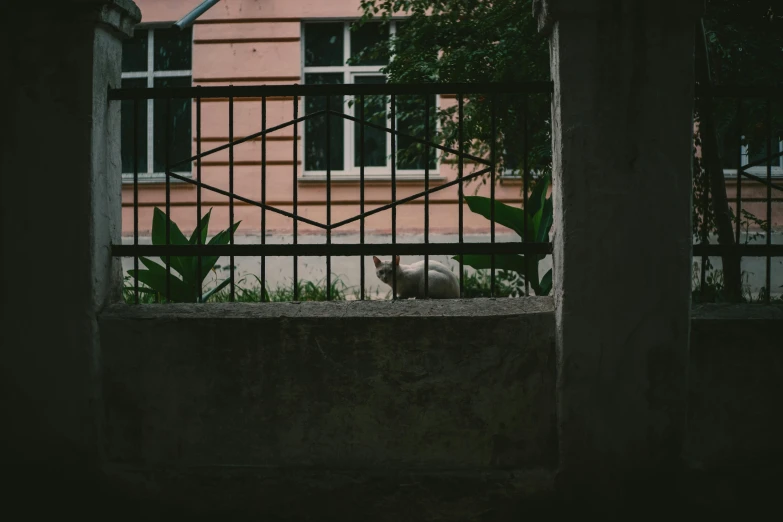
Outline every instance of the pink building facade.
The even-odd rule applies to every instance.
[[[133,39],[125,45],[123,64],[123,87],[282,85],[317,83],[378,83],[382,62],[347,67],[346,60],[374,38],[373,34],[350,32],[347,27],[361,16],[358,0],[221,0],[185,31],[170,28],[172,24],[200,4],[200,0],[138,0],[144,18]],[[326,217],[326,188],[323,155],[324,125],[314,130],[303,123],[298,126],[296,144],[291,126],[267,136],[266,203],[291,213],[296,190],[299,215],[323,223]],[[154,208],[165,208],[164,145],[165,103],[147,100],[138,105],[139,234],[148,236]],[[332,166],[332,223],[359,214],[360,191],[355,127],[345,120],[331,131],[332,146],[340,160]],[[233,147],[234,193],[256,201],[261,201],[261,138]],[[388,133],[370,157],[366,159],[365,210],[391,203],[390,142]],[[173,100],[170,161],[175,162],[196,154],[197,121],[195,101]],[[202,152],[229,142],[229,99],[206,99],[202,102],[200,135]],[[133,234],[133,102],[123,102],[123,235]],[[450,187],[430,196],[430,233],[452,234],[457,233],[459,208],[457,187]],[[197,190],[193,185],[175,180],[171,183],[172,218],[186,231],[194,229],[197,217]],[[233,109],[234,140],[261,131],[261,99],[236,98]],[[229,152],[224,150],[202,160],[202,182],[227,191],[229,187]],[[424,199],[420,198],[397,208],[397,234],[422,233],[424,226]],[[211,234],[227,227],[229,222],[229,199],[206,190],[201,193],[204,212],[212,208]],[[766,217],[766,188],[756,181],[742,181],[743,208],[762,218]],[[243,220],[236,235],[258,235],[261,230],[261,209],[235,200],[235,220]],[[397,200],[424,190],[424,170],[397,168]],[[269,97],[267,103],[267,127],[294,119],[293,98]],[[500,175],[495,194],[498,200],[515,206],[522,203],[520,178]],[[456,156],[440,156],[429,177],[432,188],[457,177]],[[366,219],[366,234],[388,234],[391,230],[391,211],[384,211]],[[267,234],[284,236],[292,234],[292,219],[266,212]],[[464,233],[483,234],[489,231],[488,221],[464,208]],[[772,228],[783,228],[783,206],[779,192],[773,191]],[[489,195],[489,185],[466,184],[465,194]],[[777,158],[772,173],[778,184],[783,176],[783,158]],[[183,176],[196,177],[195,163],[177,171]],[[333,233],[358,233],[359,223],[355,222]],[[298,233],[305,235],[321,232],[306,224],[299,224]],[[456,103],[453,97],[440,96],[436,103],[443,107]],[[734,199],[738,187],[733,180],[727,184],[730,203]],[[298,105],[299,116],[314,108],[300,98]],[[341,102],[347,115],[355,112],[345,96]],[[753,173],[765,178],[767,169],[758,166]],[[404,16],[391,23],[390,33],[394,33]],[[470,173],[477,165],[466,163],[465,172]],[[729,168],[726,172],[731,178],[737,170]],[[750,157],[743,151],[743,162]]]
[[[316,83],[383,83],[382,61],[347,67],[346,60],[378,36],[371,29],[359,34],[349,31],[349,24],[360,17],[359,0],[221,0],[184,32],[169,26],[199,4],[199,0],[138,0],[144,18],[133,40],[126,44],[123,62],[123,87],[282,85]],[[268,204],[291,213],[296,189],[299,215],[323,223],[326,218],[326,192],[324,152],[325,124],[298,124],[296,144],[292,125],[267,136],[266,199]],[[165,208],[165,102],[151,100],[138,103],[139,234],[148,236],[154,207]],[[332,223],[359,214],[360,202],[358,132],[353,123],[333,118],[331,133],[332,153]],[[390,134],[366,129],[365,184],[365,210],[391,203]],[[234,193],[256,201],[261,201],[262,141],[258,138],[233,147]],[[196,155],[198,133],[195,101],[171,100],[170,163]],[[201,151],[206,151],[229,142],[229,99],[204,99],[201,105]],[[123,103],[123,235],[133,234],[133,101]],[[456,185],[430,195],[430,233],[453,234],[458,230],[458,191]],[[197,220],[197,189],[192,184],[171,181],[172,217],[185,232],[193,229]],[[234,140],[261,131],[261,99],[236,99],[233,104]],[[229,152],[225,150],[202,159],[202,183],[229,190]],[[421,192],[426,184],[423,163],[397,166],[396,199]],[[397,234],[422,233],[424,226],[424,197],[397,207]],[[228,197],[202,190],[203,213],[212,207],[211,234],[229,225],[229,202]],[[267,128],[294,119],[294,100],[290,97],[267,98]],[[261,209],[234,201],[235,220],[242,220],[237,235],[261,233]],[[457,157],[441,155],[429,173],[430,188],[447,182],[457,177]],[[522,202],[520,179],[502,175],[495,192],[498,200],[517,206]],[[388,234],[391,230],[391,211],[384,211],[366,219],[366,234]],[[267,234],[287,235],[292,232],[292,219],[266,212]],[[464,233],[488,233],[489,222],[464,207]],[[471,183],[465,186],[465,195],[489,195],[489,184]],[[174,170],[187,177],[196,177],[196,163]],[[314,109],[316,103],[299,99],[299,116]],[[342,101],[346,114],[355,114],[357,108],[345,96]],[[305,235],[321,231],[306,224],[299,224],[298,233]],[[333,233],[357,233],[360,225],[355,222]],[[457,102],[453,97],[439,96],[436,103],[443,107]],[[465,162],[464,172],[469,175],[478,165]],[[392,35],[403,17],[390,25]]]

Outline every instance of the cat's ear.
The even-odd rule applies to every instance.
[[[401,256],[397,255],[395,257],[395,265],[399,265],[400,263],[400,257]]]
[[[378,268],[380,266],[381,262],[379,258],[375,256],[373,256],[373,261],[374,263],[376,268]]]

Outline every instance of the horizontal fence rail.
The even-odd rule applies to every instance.
[[[112,251],[114,256],[127,257],[136,255],[145,256],[213,256],[217,255],[252,256],[324,256],[399,255],[500,254],[535,254],[548,255],[552,253],[552,243],[530,243],[505,242],[501,243],[408,243],[378,244],[275,244],[255,245],[251,244],[207,245],[114,245]]]
[[[441,83],[355,84],[311,85],[277,85],[194,87],[129,88],[109,89],[109,100],[140,100],[178,98],[238,98],[284,96],[324,96],[393,95],[464,94],[529,94],[540,93],[551,94],[553,90],[553,83],[549,81],[534,81],[521,83]]]
[[[245,256],[261,257],[260,283],[264,289],[267,279],[267,257],[292,257],[294,278],[293,301],[298,300],[298,258],[304,256],[326,257],[326,298],[331,300],[331,257],[336,256],[361,256],[361,299],[365,299],[365,256],[424,255],[424,298],[429,297],[430,255],[459,256],[459,295],[464,296],[464,256],[490,256],[490,295],[496,296],[497,256],[518,255],[523,268],[525,295],[530,291],[529,270],[531,256],[541,258],[553,252],[548,238],[531,238],[525,211],[520,241],[496,242],[495,186],[498,179],[498,143],[499,97],[511,95],[524,101],[521,106],[523,126],[514,139],[524,140],[524,150],[520,157],[523,209],[527,209],[532,176],[529,160],[529,118],[528,95],[552,95],[553,82],[509,83],[275,85],[250,86],[125,88],[109,90],[109,99],[133,103],[133,129],[133,244],[112,246],[112,256],[134,258],[133,299],[138,304],[140,292],[154,293],[139,286],[140,259],[150,271],[165,279],[165,291],[155,293],[170,302],[173,293],[182,292],[183,282],[171,273],[187,271],[203,274],[205,260],[225,256],[230,258],[229,300],[234,301],[236,296],[234,258]],[[165,107],[165,237],[160,244],[144,245],[139,243],[139,207],[146,204],[139,201],[139,106],[149,100],[161,100]],[[171,181],[196,187],[196,223],[202,223],[203,190],[228,199],[229,219],[228,238],[222,238],[219,244],[205,244],[206,234],[195,234],[190,244],[172,244],[172,233],[180,234],[171,223],[171,208],[185,203],[171,200]],[[299,159],[299,126],[317,118],[325,119],[326,222],[301,215],[298,205]],[[331,218],[333,176],[330,122],[339,120],[358,126],[359,182],[360,191],[359,214],[338,220]],[[293,134],[292,198],[290,211],[268,204],[269,183],[267,141],[272,135],[288,128]],[[366,170],[365,132],[382,131],[391,140],[390,169],[390,202],[368,209],[365,196]],[[489,177],[491,217],[489,243],[464,242],[464,183],[481,178]],[[458,191],[458,243],[430,242],[430,196],[455,187]],[[196,154],[185,158],[171,157],[171,102],[175,99],[191,99],[195,105]],[[243,143],[261,140],[260,199],[247,197],[235,191],[235,148]],[[397,163],[397,141],[403,139],[424,149],[424,190],[404,197],[397,197],[397,184],[401,180]],[[465,143],[475,138],[464,133],[465,101],[489,103],[490,137],[487,154],[476,155],[467,151]],[[209,99],[228,101],[228,143],[202,150],[202,102]],[[439,108],[430,102],[431,95],[449,95],[456,99],[458,131],[457,147],[434,140],[431,114],[437,122]],[[417,200],[424,200],[424,243],[397,242],[397,214],[399,206]],[[237,204],[259,208],[261,214],[259,244],[234,244],[235,208]],[[405,96],[424,96],[423,134],[417,135],[396,127],[400,98]],[[260,130],[240,137],[235,136],[234,103],[245,99],[261,105]],[[205,182],[202,175],[204,158],[228,151],[227,189]],[[457,159],[457,178],[431,186],[430,153],[454,155]],[[365,243],[366,219],[386,211],[391,213],[391,243]],[[290,219],[293,227],[292,244],[269,244],[266,239],[268,212]],[[371,96],[381,96],[388,101],[391,116],[384,126],[365,114],[365,101]],[[292,101],[291,117],[286,121],[268,126],[268,103],[270,99]],[[332,243],[332,232],[355,222],[360,224],[360,244]],[[325,244],[299,243],[299,224],[305,224],[325,232]],[[358,108],[353,115],[331,104],[334,96],[351,97]],[[300,111],[300,103],[308,97],[325,97],[325,107]],[[146,257],[158,256],[165,261],[165,267],[150,267]],[[197,281],[191,297],[205,298],[201,281]],[[397,272],[392,270],[392,299],[397,299]],[[174,170],[194,166],[196,176],[187,176]],[[466,161],[478,166],[471,172],[464,171]],[[196,269],[185,266],[193,259],[197,259]],[[260,300],[267,299],[262,290]]]

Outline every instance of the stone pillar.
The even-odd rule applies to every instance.
[[[551,72],[554,83],[553,108],[554,290],[558,368],[557,384],[560,464],[557,485],[566,498],[585,506],[594,500],[599,506],[618,507],[637,493],[650,492],[673,481],[684,438],[690,317],[692,120],[694,88],[694,30],[705,0],[538,0],[533,4],[540,30],[550,37]]]
[[[7,2],[2,11],[0,44],[4,84],[0,163],[3,260],[1,365],[4,406],[3,447],[11,455],[3,461],[20,465],[7,474],[20,489],[35,483],[40,498],[30,508],[45,508],[89,478],[100,466],[101,396],[97,313],[119,293],[120,264],[110,256],[110,243],[120,241],[121,197],[120,104],[107,101],[107,88],[120,86],[122,40],[140,19],[140,11],[131,0],[44,0],[36,2]],[[74,512],[60,504],[61,512]]]

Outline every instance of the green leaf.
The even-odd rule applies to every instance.
[[[152,237],[152,245],[165,245],[166,223],[166,214],[155,206],[153,218]],[[170,244],[175,245],[184,245],[188,244],[188,241],[173,220],[171,220]]]
[[[208,230],[208,226],[211,214],[212,207],[201,219],[200,223],[194,230],[189,240],[189,244],[197,244],[198,237],[197,233],[201,230],[201,244],[205,244]]]
[[[496,200],[494,205],[495,213],[495,222],[514,231],[521,237],[523,237],[524,216],[524,210],[507,205]],[[491,220],[492,216],[491,211],[492,207],[490,198],[478,196],[466,196],[465,199],[471,211]]]
[[[166,245],[166,214],[157,207],[154,209],[152,232],[152,241],[153,245]],[[188,284],[192,284],[195,277],[195,272],[189,256],[170,256],[171,267],[179,273]],[[189,242],[174,221],[170,219],[170,245],[187,245]],[[165,264],[166,260],[165,256],[161,256],[160,259]]]
[[[524,276],[525,261],[523,255],[509,254],[497,254],[495,257],[495,270],[508,270],[516,272]],[[463,260],[464,264],[478,270],[491,269],[491,255],[464,255]],[[459,261],[459,256],[454,256],[452,259]],[[529,263],[532,265],[538,261]]]
[[[204,256],[202,259],[202,271],[199,284],[201,284],[217,261],[220,256]],[[231,237],[228,229],[220,232],[213,237],[207,244],[210,245],[220,245],[229,244]],[[233,230],[235,233],[241,221],[238,222],[233,225]]]
[[[535,230],[534,241],[540,243],[549,241],[549,235],[553,222],[553,203],[551,197],[546,200],[540,213],[538,221],[535,225]]]
[[[527,211],[529,216],[535,216],[544,205],[546,198],[546,194],[551,182],[550,174],[546,174],[536,183],[528,199],[527,205],[528,205]]]
[[[539,291],[536,291],[536,295],[540,295],[544,296],[548,295],[551,291],[553,283],[552,276],[552,269],[550,269],[542,278],[540,283],[540,287]]]
[[[230,278],[225,280],[202,296],[201,303],[206,302],[211,296],[224,288],[230,283]]]
[[[137,274],[135,270],[129,270],[128,274],[132,276],[138,276],[139,281],[165,296],[166,294],[166,282],[167,274],[165,268],[145,258],[141,257],[139,258],[149,270],[139,270]],[[170,301],[175,302],[195,302],[192,290],[181,280],[172,274],[170,280],[171,286]]]
[[[529,255],[528,275],[525,274],[525,256],[512,254],[510,255],[499,254],[495,256],[495,270],[507,270],[514,271],[527,280],[537,295],[539,290],[538,271],[538,264],[542,256],[534,255]],[[464,255],[464,264],[478,270],[491,270],[491,255]],[[459,261],[459,256],[453,256],[452,259]]]

